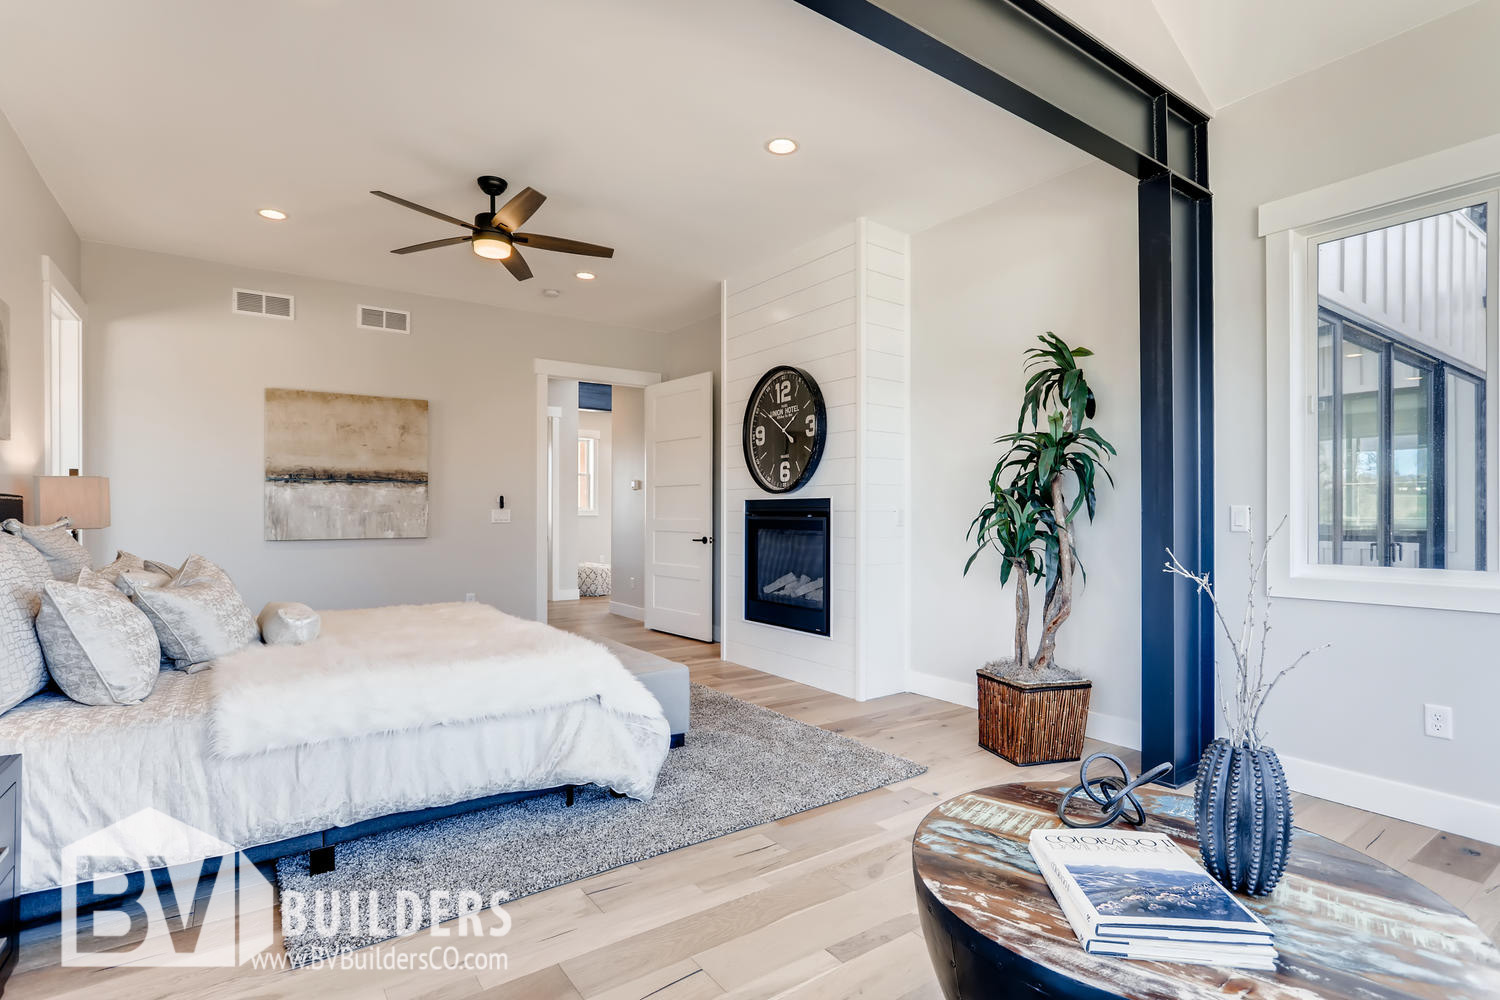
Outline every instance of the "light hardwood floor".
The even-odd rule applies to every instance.
[[[316,969],[302,971],[134,966],[88,970],[58,968],[55,932],[29,935],[23,942],[21,968],[7,989],[7,997],[215,997],[370,997],[382,1000],[488,997],[524,1000],[695,1000],[699,998],[938,998],[917,920],[909,864],[910,837],[918,821],[935,803],[966,789],[1009,780],[1037,780],[1073,774],[1074,764],[1021,770],[976,747],[974,711],[915,695],[898,695],[862,704],[720,660],[718,646],[650,632],[635,622],[609,614],[606,598],[553,605],[552,624],[583,634],[613,638],[688,664],[694,680],[928,765],[924,776],[540,893],[508,905],[513,929],[501,938],[417,935],[382,947],[411,957],[450,945],[466,956],[504,952],[506,969],[423,971]],[[1297,824],[1347,843],[1409,874],[1466,910],[1494,937],[1500,928],[1500,849],[1305,796],[1297,797]]]

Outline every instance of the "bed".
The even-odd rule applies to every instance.
[[[391,621],[392,634],[410,632],[409,623],[391,615],[399,610],[463,635],[464,622],[505,620],[508,629],[551,643],[567,633],[510,617],[480,605],[437,605],[416,608],[324,613],[324,636],[301,647],[256,647],[196,674],[165,669],[147,700],[134,706],[85,706],[49,689],[0,717],[0,752],[24,754],[23,829],[19,885],[24,919],[56,913],[57,887],[91,874],[60,872],[60,848],[149,806],[261,858],[317,849],[380,828],[549,789],[594,783],[633,797],[648,798],[667,751],[670,725],[643,684],[609,652],[615,670],[626,676],[612,708],[607,697],[555,698],[556,705],[532,700],[515,714],[493,714],[482,694],[466,699],[477,718],[454,718],[421,726],[389,727],[383,704],[403,699],[358,694],[344,713],[335,712],[342,670],[299,681],[312,660],[348,661],[348,648],[338,646],[340,635],[391,648],[390,657],[424,674],[433,668],[386,636],[368,634],[374,614]],[[235,673],[284,699],[258,729],[235,738],[222,709],[228,696],[260,712],[251,688],[235,681]],[[300,725],[317,715],[333,716],[329,731],[294,745],[278,746],[302,702],[308,710]],[[154,868],[198,859],[190,848],[128,843],[129,857],[149,857]],[[524,699],[524,658],[494,687]],[[652,708],[653,718],[619,710],[638,687]],[[364,664],[354,680],[380,679],[382,665]],[[588,644],[563,646],[567,657],[603,648]],[[470,683],[483,662],[456,678]],[[341,735],[339,725],[363,727]]]

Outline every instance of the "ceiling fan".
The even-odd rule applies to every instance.
[[[497,198],[507,190],[507,180],[487,174],[477,179],[478,186],[490,199],[489,211],[476,214],[473,224],[379,190],[370,193],[405,207],[470,230],[469,235],[449,237],[395,249],[392,253],[405,254],[469,242],[474,253],[483,258],[500,261],[514,278],[523,281],[533,277],[532,272],[519,251],[521,247],[608,258],[615,252],[612,248],[564,238],[517,231],[541,206],[547,197],[528,186],[497,210]]]

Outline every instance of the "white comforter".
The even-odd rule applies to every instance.
[[[665,746],[670,733],[659,703],[605,646],[538,622],[517,618],[476,602],[325,612],[319,638],[303,646],[254,646],[215,662],[211,679],[215,694],[211,735],[213,750],[218,756],[241,756],[277,749],[554,710],[579,702],[595,701],[628,728],[640,731],[642,746]]]
[[[214,669],[191,675],[164,670],[151,696],[137,706],[84,706],[48,690],[0,717],[0,753],[24,753],[20,892],[61,885],[60,848],[150,806],[233,845],[245,848],[399,812],[460,802],[502,792],[593,782],[639,798],[649,797],[666,753],[665,723],[658,743],[650,728],[626,724],[595,697],[513,715],[309,743],[237,757],[222,757],[209,752]],[[164,866],[196,859],[162,853],[160,844],[133,845],[132,856],[157,855]],[[343,613],[327,612],[325,623]]]

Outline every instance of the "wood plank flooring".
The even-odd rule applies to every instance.
[[[504,937],[436,937],[427,932],[381,947],[416,961],[437,946],[476,961],[504,952],[505,965],[432,970],[339,968],[300,970],[170,967],[60,968],[55,930],[23,937],[21,964],[7,991],[7,997],[211,997],[221,1000],[275,997],[367,997],[383,1000],[494,998],[512,1000],[659,1000],[874,997],[901,1000],[939,997],[917,921],[909,865],[910,835],[933,804],[966,789],[1009,780],[1038,780],[1072,774],[1073,764],[1020,770],[976,747],[974,711],[908,693],[862,704],[720,660],[718,646],[646,631],[639,623],[608,614],[607,598],[554,604],[552,624],[586,635],[609,637],[688,664],[694,680],[928,765],[926,774],[892,786],[540,893],[506,906],[513,927]],[[1493,938],[1500,929],[1500,848],[1299,795],[1298,824],[1344,842],[1401,869],[1466,910]]]

